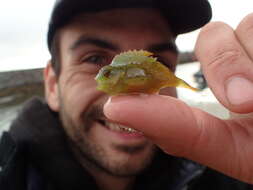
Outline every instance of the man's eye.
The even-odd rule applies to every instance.
[[[103,64],[108,64],[107,62],[107,58],[105,56],[97,55],[91,55],[93,56],[89,56],[89,57],[82,60],[82,62],[90,63],[97,64],[101,64],[105,65]]]

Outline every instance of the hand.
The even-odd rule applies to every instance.
[[[142,132],[149,138],[166,152],[173,155],[187,158],[201,163],[240,180],[253,184],[253,13],[244,19],[234,31],[230,26],[220,22],[212,23],[205,26],[200,33],[196,46],[196,54],[199,60],[202,64],[204,73],[210,87],[217,98],[226,108],[233,112],[247,114],[242,117],[231,118],[230,120],[222,120],[208,114],[198,109],[190,107],[173,97],[155,95],[139,96],[124,96],[114,97],[105,105],[104,109],[106,116],[110,119],[125,125],[130,126]]]

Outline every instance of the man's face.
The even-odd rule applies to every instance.
[[[100,68],[109,64],[115,55],[121,52],[131,50],[148,50],[154,52],[161,62],[165,64],[173,70],[176,64],[176,54],[173,50],[173,42],[174,40],[167,23],[159,13],[151,9],[121,9],[92,14],[79,15],[72,23],[61,29],[59,36],[59,42],[61,66],[61,72],[57,81],[50,64],[45,75],[48,103],[52,109],[60,113],[64,128],[71,141],[71,145],[78,158],[87,169],[94,168],[107,173],[118,176],[130,176],[135,175],[148,166],[152,159],[155,151],[155,146],[147,139],[139,133],[133,132],[129,132],[118,124],[108,121],[103,114],[103,106],[108,97],[106,94],[96,90],[96,82],[94,79]],[[163,94],[175,96],[175,89],[171,88],[162,90]]]

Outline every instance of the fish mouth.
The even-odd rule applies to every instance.
[[[106,119],[98,119],[97,121],[103,126],[110,130],[118,132],[127,133],[135,133],[142,134],[142,133],[134,129],[124,125],[112,122]]]

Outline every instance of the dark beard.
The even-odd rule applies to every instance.
[[[82,113],[82,123],[86,125],[84,127],[83,125],[84,132],[89,132],[90,128],[91,128],[92,124],[94,121],[99,119],[100,118],[105,118],[105,116],[103,112],[103,108],[100,106],[93,106],[87,111]]]
[[[101,171],[106,173],[112,176],[123,177],[130,177],[135,176],[141,172],[150,165],[156,149],[154,145],[152,152],[151,150],[149,154],[143,163],[137,168],[129,166],[129,164],[116,163],[112,163],[111,159],[107,154],[104,149],[102,145],[93,143],[88,140],[89,133],[95,121],[105,117],[102,110],[103,110],[101,106],[93,105],[85,112],[81,114],[81,125],[77,126],[72,120],[66,112],[63,104],[61,104],[60,117],[64,126],[65,130],[67,134],[70,147],[78,161],[87,169]],[[146,146],[146,144],[135,146],[113,145],[114,149],[127,154],[127,155],[136,154],[139,152],[143,151]]]
[[[138,175],[148,168],[150,166],[154,156],[158,149],[155,146],[152,153],[138,169],[133,169],[126,165],[125,166],[117,163],[115,163],[114,167],[111,167],[109,163],[105,162],[106,155],[102,154],[104,153],[98,149],[98,147],[94,150],[94,147],[91,147],[87,149],[89,150],[93,150],[95,151],[93,152],[94,153],[81,150],[78,146],[74,145],[76,149],[75,154],[79,157],[84,158],[82,161],[82,166],[83,164],[85,168],[93,169],[98,171],[103,172],[112,176],[123,178],[130,177],[134,177]],[[137,152],[141,149],[143,149],[143,147],[131,147],[127,148],[126,146],[118,147],[118,149],[120,149],[126,152],[130,152],[132,153],[136,151]],[[96,151],[96,155],[100,155],[99,157],[97,156],[93,156]],[[87,143],[87,147],[89,146]]]

